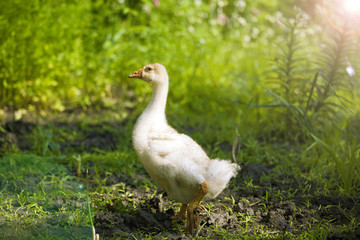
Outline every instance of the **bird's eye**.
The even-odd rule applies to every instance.
[[[147,71],[149,71],[154,70],[150,67],[147,67],[146,70]]]

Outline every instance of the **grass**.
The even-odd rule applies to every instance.
[[[142,167],[130,145],[117,144],[113,151],[105,150],[112,140],[107,136],[111,132],[103,128],[101,124],[77,128],[75,123],[68,125],[75,129],[82,129],[69,135],[64,134],[63,124],[50,122],[29,130],[29,140],[35,146],[25,151],[18,148],[17,153],[9,153],[0,158],[0,219],[1,237],[9,239],[89,239],[92,234],[91,227],[94,226],[101,238],[110,239],[118,237],[123,238],[164,238],[183,234],[183,224],[162,222],[158,219],[151,219],[178,209],[179,205],[171,201],[151,180]],[[232,181],[224,194],[217,199],[205,204],[206,211],[200,215],[204,221],[200,230],[193,235],[198,239],[223,238],[260,239],[264,238],[275,239],[291,238],[298,239],[316,238],[325,239],[331,235],[351,237],[357,236],[359,229],[359,203],[354,197],[357,193],[356,187],[348,191],[342,183],[342,176],[328,175],[338,171],[331,167],[337,163],[328,158],[329,154],[310,144],[311,148],[304,152],[297,146],[289,150],[289,144],[282,145],[251,139],[241,143],[241,151],[238,158],[245,172]],[[71,143],[87,135],[89,130],[106,134],[102,138],[95,134],[97,140],[109,139],[101,146],[85,148],[79,144],[75,153]],[[133,230],[125,229],[122,221],[135,221],[146,219],[144,229],[134,223],[126,226]],[[349,157],[349,164],[358,159],[350,145],[348,152],[344,156]],[[215,155],[222,151],[223,156],[231,156],[219,147],[208,153]],[[60,147],[60,152],[52,151],[49,141]],[[225,216],[229,218],[225,223],[221,218]],[[283,218],[284,224],[274,219]],[[167,227],[156,226],[155,221]],[[108,229],[110,235],[105,234],[104,229]],[[351,186],[356,186],[356,182],[351,182]],[[50,132],[53,134],[38,134]]]
[[[102,239],[140,239],[192,237],[199,239],[300,239],[359,238],[360,145],[359,122],[359,38],[332,29],[321,11],[314,14],[315,2],[308,1],[302,10],[290,8],[284,1],[162,1],[158,7],[153,1],[85,1],[81,4],[73,2],[33,2],[29,5],[22,0],[0,2],[0,31],[3,37],[0,41],[0,239],[90,239],[93,226]],[[204,204],[206,209],[201,215],[201,228],[191,236],[184,233],[183,223],[170,222],[168,218],[179,208],[147,175],[132,147],[131,138],[134,122],[150,99],[151,87],[140,81],[132,81],[127,78],[129,73],[150,62],[162,62],[170,75],[170,89],[167,107],[168,122],[181,132],[188,134],[206,150],[209,156],[230,159],[234,153],[243,170],[230,184],[220,197]],[[327,13],[338,22],[347,21],[328,9]],[[350,76],[346,70],[351,67],[357,74]]]
[[[13,239],[23,238],[26,239],[33,239],[42,237],[46,238],[50,233],[52,238],[59,237],[65,239],[68,237],[76,236],[80,231],[87,233],[87,226],[89,219],[84,208],[85,198],[84,185],[77,179],[65,168],[57,163],[55,159],[47,157],[41,157],[29,154],[16,154],[1,158],[1,207],[0,215],[1,219],[1,232],[2,238]],[[57,225],[51,225],[54,221]]]

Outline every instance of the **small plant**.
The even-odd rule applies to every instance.
[[[33,152],[41,156],[47,156],[53,154],[60,154],[60,147],[54,140],[54,136],[52,131],[47,129],[44,129],[42,126],[38,125],[32,132],[30,136],[28,136],[29,139],[32,143]]]
[[[354,191],[360,183],[358,172],[360,165],[359,158],[360,160],[360,145],[354,145],[356,144],[349,145],[343,146],[345,145],[340,145],[340,151],[342,154],[341,158],[334,148],[317,137],[312,135],[316,143],[324,149],[331,156],[331,160],[335,163],[337,171],[340,175],[340,178],[343,185],[342,185],[346,193],[350,194],[354,192]]]
[[[100,240],[99,234],[96,233],[95,228],[93,222],[93,218],[90,203],[89,193],[88,178],[88,168],[86,171],[86,194],[87,206],[88,214],[90,222],[90,224],[92,228],[92,239],[95,240]]]
[[[77,167],[76,168],[76,176],[79,177],[81,176],[81,159],[82,161],[80,153],[76,158]]]
[[[211,203],[208,203],[206,206],[205,210],[207,215],[210,215],[211,211],[211,209],[215,206]]]
[[[240,188],[243,189],[246,191],[254,191],[252,190],[261,188],[260,186],[256,185],[253,184],[253,179],[249,179],[251,180],[246,181],[248,180],[244,180],[243,182],[243,186]]]

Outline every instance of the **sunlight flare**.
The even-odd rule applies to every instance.
[[[344,8],[346,11],[347,12],[351,14],[360,14],[360,0],[345,0],[343,3]]]

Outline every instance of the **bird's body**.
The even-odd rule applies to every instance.
[[[226,186],[231,177],[235,176],[240,167],[236,164],[228,161],[216,159],[210,159],[201,147],[192,139],[186,135],[179,133],[169,125],[166,120],[165,111],[168,89],[168,76],[165,67],[160,64],[150,64],[128,76],[139,78],[153,85],[153,94],[149,104],[137,121],[133,133],[133,145],[144,167],[155,182],[168,193],[171,198],[183,204],[180,214],[184,216],[186,208],[188,215],[187,230],[192,232],[192,229],[197,227],[198,223],[194,223],[190,226],[188,221],[198,221],[194,217],[189,215],[193,215],[192,210],[188,207],[196,208],[201,199],[211,199],[217,196]]]

